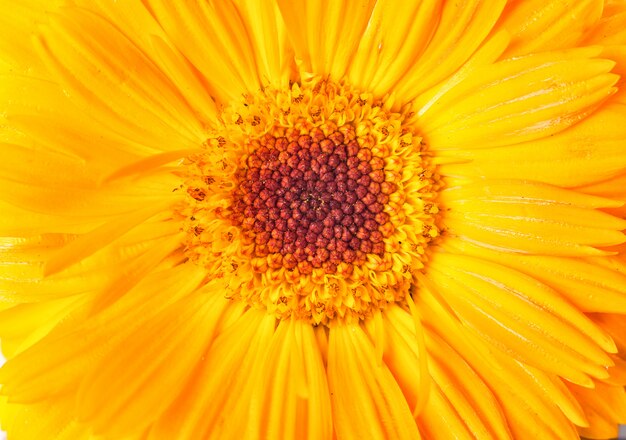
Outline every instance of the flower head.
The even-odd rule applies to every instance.
[[[277,0],[183,1],[19,0],[0,19],[0,149],[0,338],[7,362],[0,370],[0,420],[10,439],[399,438],[611,438],[626,419],[626,279],[625,241],[626,107],[621,79],[626,63],[625,5],[618,1],[363,1],[317,2]]]

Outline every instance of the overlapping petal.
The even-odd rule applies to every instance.
[[[249,0],[167,2],[163,0],[80,0],[48,2],[16,0],[0,19],[0,233],[0,336],[8,362],[0,370],[0,420],[15,439],[312,438],[533,438],[553,440],[614,437],[617,424],[626,422],[626,258],[626,158],[625,149],[626,7],[623,2],[595,0],[469,0],[462,2],[374,0],[323,1]],[[419,267],[402,266],[415,282],[405,299],[361,316],[362,320],[314,326],[296,315],[282,321],[257,304],[240,301],[235,282],[196,264],[186,251],[182,159],[211,144],[231,103],[246,105],[268,87],[286,88],[315,76],[365,92],[364,104],[383,99],[385,108],[396,108],[421,138],[421,158],[438,166],[414,177],[436,181],[437,196],[423,210],[437,216],[438,232],[428,236]],[[403,200],[394,200],[393,210],[401,211]]]

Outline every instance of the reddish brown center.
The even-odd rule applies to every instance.
[[[238,176],[238,186],[234,193],[232,219],[253,242],[255,256],[260,258],[273,254],[282,255],[282,266],[291,271],[297,267],[303,273],[310,273],[315,268],[323,268],[326,273],[335,273],[339,264],[343,262],[350,266],[362,264],[368,253],[383,256],[385,231],[389,228],[389,216],[384,210],[390,195],[397,189],[395,184],[385,180],[383,158],[374,156],[369,148],[361,147],[354,136],[335,132],[327,136],[320,130],[315,129],[308,135],[291,133],[283,137],[266,136],[253,143],[251,152],[242,162]]]

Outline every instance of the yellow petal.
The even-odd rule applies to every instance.
[[[225,305],[219,294],[209,298],[195,294],[150,317],[146,322],[139,326],[112,351],[117,355],[110,357],[84,378],[77,396],[78,420],[88,422],[96,433],[104,433],[114,438],[144,430],[172,403],[179,393],[181,380],[190,376],[213,339],[213,332]],[[198,332],[198,328],[203,328],[203,332]]]
[[[268,0],[245,0],[240,3],[242,17],[246,22],[251,41],[254,46],[254,53],[257,58],[258,75],[264,84],[271,84],[277,87],[288,86],[291,73],[294,66],[293,51],[287,37],[287,29],[276,2]]]
[[[138,133],[130,129],[117,132],[116,122],[111,120],[109,124],[112,131],[90,117],[91,111],[85,111],[55,82],[23,76],[3,75],[0,80],[0,98],[3,103],[3,112],[0,116],[12,129],[0,130],[0,135],[5,142],[48,153],[54,152],[81,160],[94,172],[98,173],[111,167],[134,160],[141,156],[157,152],[188,148],[190,142],[183,136],[168,137],[165,143],[164,133],[157,130],[153,132],[144,130]]]
[[[616,203],[609,200],[591,199],[586,195],[542,184],[520,181],[495,181],[487,185],[481,182],[448,189],[441,192],[440,196],[446,211],[445,221],[450,233],[470,242],[494,249],[532,254],[557,255],[567,256],[604,255],[597,247],[616,245],[624,242],[625,238],[621,230],[626,228],[626,221],[597,210],[589,209],[589,204],[598,203],[610,206]]]
[[[44,271],[44,275],[50,275],[80,261],[105,247],[140,224],[154,216],[162,213],[170,208],[170,203],[167,204],[155,205],[140,209],[132,213],[128,213],[113,220],[108,221],[96,229],[86,234],[80,236],[67,244],[47,261]]]
[[[428,276],[443,294],[445,299],[457,313],[460,319],[484,338],[521,361],[546,371],[563,376],[574,382],[588,384],[587,374],[600,378],[607,378],[606,367],[612,364],[605,350],[588,337],[584,329],[594,329],[593,324],[580,313],[547,287],[528,277],[508,268],[469,257],[442,253],[435,256],[430,264]]]
[[[327,438],[332,437],[332,417],[326,372],[315,339],[313,328],[307,323],[300,321],[282,321],[278,326],[272,340],[265,364],[254,367],[263,370],[259,380],[255,382],[250,404],[251,410],[248,421],[250,433],[257,433],[262,437],[272,437],[284,439]]]
[[[437,386],[439,406],[441,410],[447,409],[447,413],[440,411],[429,399],[424,411],[418,418],[418,423],[422,432],[445,437],[453,437],[469,430],[478,439],[507,438],[510,434],[499,405],[487,387],[461,357],[433,332],[426,330],[426,338],[432,377]],[[419,388],[418,384],[419,378],[415,369],[418,353],[416,349],[414,328],[411,317],[407,312],[396,306],[385,311],[387,332],[389,340],[385,352],[385,361],[396,378],[410,404],[416,399],[415,392]],[[458,433],[454,431],[453,426],[462,426]],[[445,423],[451,419],[456,421],[452,423]],[[449,405],[443,404],[447,400]]]
[[[0,37],[0,66],[5,62],[5,70],[12,72],[29,72],[37,76],[45,74],[45,68],[38,57],[32,52],[30,40],[40,21],[45,20],[47,13],[56,9],[65,2],[61,0],[44,1],[40,0],[19,0],[11,3],[11,7],[5,7],[0,17],[0,27],[3,31]],[[4,70],[0,68],[0,73]]]
[[[412,99],[426,90],[449,77],[461,67],[481,45],[489,34],[499,17],[506,2],[501,0],[490,1],[470,0],[465,2],[444,2],[440,15],[440,21],[427,47],[418,60],[397,85],[395,92],[407,100]]]
[[[587,31],[583,40],[583,44],[622,45],[626,43],[626,9],[623,2],[609,2],[604,9],[603,17],[599,21],[595,22],[591,28]]]
[[[123,296],[107,309],[98,309],[92,304],[79,303],[83,309],[75,309],[72,315],[39,341],[8,361],[0,370],[0,380],[3,384],[0,394],[10,394],[13,402],[31,402],[75,392],[87,373],[99,370],[101,361],[107,362],[106,357],[113,347],[142,325],[151,317],[159,314],[166,308],[194,290],[203,278],[203,272],[190,265],[183,265],[174,269],[144,274],[140,282],[135,284],[130,292],[121,288]],[[72,407],[65,409],[70,413],[74,412],[74,401],[71,399],[59,401]],[[5,314],[11,314],[10,308]]]
[[[584,118],[617,90],[613,87],[619,77],[610,73],[615,63],[609,60],[595,59],[601,48],[585,48],[559,52],[550,52],[506,60],[474,70],[462,81],[446,93],[424,112],[420,112],[420,128],[429,147],[436,151],[463,148],[481,148],[506,145],[538,139],[559,132]]]
[[[321,75],[327,74],[338,80],[342,79],[351,61],[358,44],[369,21],[375,1],[371,0],[351,0],[338,2],[329,0],[310,2],[303,0],[279,0],[278,2],[290,39],[295,51],[296,58],[302,61],[301,71]],[[347,15],[350,19],[346,20]]]
[[[243,438],[249,426],[248,422],[251,393],[260,374],[258,366],[264,361],[274,333],[275,319],[258,310],[250,310],[241,315],[235,316],[233,322],[217,336],[188,384],[183,390],[180,397],[158,421],[152,429],[150,439],[175,438]]]
[[[581,435],[587,438],[594,439],[603,439],[616,437],[618,424],[622,424],[626,422],[626,392],[623,386],[611,386],[596,381],[594,389],[585,389],[571,385],[570,388],[576,397],[581,403],[590,422],[590,427],[581,429],[580,430]]]
[[[604,0],[524,0],[510,2],[504,12],[502,21],[499,25],[509,31],[513,37],[511,45],[505,54],[506,57],[520,56],[532,53],[571,47],[575,45],[581,38],[584,32],[594,24],[601,17]]]
[[[610,261],[615,257],[603,257],[587,259],[546,256],[524,255],[500,252],[456,240],[447,242],[445,246],[452,246],[455,252],[471,255],[513,268],[532,277],[556,290],[562,297],[572,304],[582,312],[607,312],[626,313],[626,276],[621,271],[603,266],[600,261]],[[601,346],[610,340],[610,336],[589,332]]]
[[[441,166],[440,171],[443,175],[461,176],[469,178],[508,179],[525,179],[530,177],[534,180],[564,187],[574,187],[608,179],[621,174],[626,167],[626,157],[623,153],[623,140],[626,136],[626,127],[622,122],[626,116],[626,106],[619,104],[611,104],[575,125],[557,134],[532,141],[498,148],[480,149],[465,149],[450,153],[459,159],[459,163]],[[514,168],[508,165],[515,163]]]
[[[203,138],[202,128],[193,112],[176,91],[176,87],[162,71],[108,21],[97,15],[78,8],[62,8],[58,14],[53,14],[49,23],[42,28],[38,46],[40,54],[50,68],[71,92],[73,100],[88,114],[118,133],[124,133],[138,141],[144,136],[149,138],[157,134],[163,140],[174,138],[183,138],[192,145]]]
[[[359,42],[353,61],[348,70],[348,75],[351,84],[360,87],[364,90],[369,90],[380,96],[390,93],[397,82],[402,80],[406,72],[414,66],[428,46],[431,37],[438,25],[438,18],[442,5],[441,1],[425,0],[417,2],[408,2],[397,0],[378,0],[374,6],[369,22]]]
[[[13,357],[18,353],[33,345],[49,333],[58,323],[69,315],[84,299],[68,298],[63,298],[58,300],[21,304],[0,312],[0,331],[2,335],[2,353],[8,357]]]
[[[51,152],[42,152],[32,149],[10,144],[0,144],[0,148],[6,153],[0,166],[0,198],[23,209],[43,214],[54,214],[64,217],[78,216],[84,218],[86,223],[99,222],[108,216],[134,211],[138,204],[152,204],[173,203],[182,196],[173,189],[180,185],[180,179],[172,174],[142,175],[133,181],[131,185],[126,182],[115,182],[105,185],[100,185],[99,176],[91,174],[89,169],[82,160]]]
[[[0,411],[3,421],[2,429],[10,439],[24,440],[44,438],[58,440],[96,440],[89,434],[89,428],[79,424],[65,408],[50,402],[26,405],[16,404],[7,404],[0,397]]]
[[[204,123],[215,124],[216,108],[214,101],[206,87],[198,77],[191,63],[173,46],[164,30],[141,0],[129,0],[121,2],[113,2],[106,0],[75,0],[77,5],[95,12],[112,23],[149,58],[168,76],[176,87],[177,91],[193,109],[196,116]]]
[[[15,304],[30,302],[46,301],[78,295],[95,294],[97,299],[102,302],[112,301],[124,293],[150,271],[175,253],[180,246],[181,239],[176,231],[170,230],[163,234],[164,223],[155,228],[143,226],[133,231],[118,243],[95,254],[52,276],[43,277],[43,268],[59,249],[71,240],[72,236],[47,235],[24,239],[10,245],[10,249],[4,249],[0,257],[2,273],[0,277],[1,301]]]
[[[386,366],[376,360],[374,348],[361,328],[353,325],[339,325],[329,329],[328,375],[333,411],[334,424],[338,438],[374,438],[419,439],[420,435],[412,416],[411,411],[398,385]]]
[[[512,438],[536,438],[556,440],[570,439],[579,440],[576,431],[561,409],[567,407],[567,402],[572,398],[565,395],[568,391],[557,387],[558,393],[542,388],[533,376],[532,372],[506,354],[492,348],[485,340],[471,332],[452,315],[450,310],[434,297],[430,287],[420,293],[418,306],[423,308],[429,326],[456,351],[478,374],[493,393],[500,404],[512,434]]]
[[[241,94],[249,91],[254,92],[262,86],[262,82],[257,73],[256,59],[247,29],[234,2],[185,2],[181,4],[174,4],[168,1],[151,0],[145,2],[176,48],[189,60],[210,86],[211,95],[217,98],[218,103],[224,104],[233,99],[238,99]]]

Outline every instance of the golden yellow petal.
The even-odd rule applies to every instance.
[[[93,11],[115,25],[118,30],[135,45],[170,78],[177,91],[194,111],[194,115],[203,123],[214,124],[216,115],[216,109],[213,99],[210,95],[205,84],[199,79],[190,62],[183,57],[173,46],[166,33],[149,11],[141,0],[128,0],[121,2],[112,2],[108,0],[77,0],[73,2],[83,8]]]
[[[417,114],[418,118],[423,114],[429,111],[432,106],[437,104],[440,98],[445,95],[452,89],[469,77],[478,69],[490,66],[497,60],[506,48],[510,41],[510,37],[506,31],[499,31],[489,37],[455,73],[437,85],[423,91],[420,95],[416,97],[413,104],[414,108],[418,109]],[[435,156],[434,161],[441,160],[445,161],[447,157]],[[420,124],[419,119],[414,122],[419,126]]]
[[[24,440],[44,438],[58,440],[97,440],[90,435],[88,427],[78,424],[64,408],[49,402],[44,403],[23,405],[19,404],[7,404],[0,397],[0,412],[3,416],[3,423],[2,428],[12,440]]]
[[[20,304],[0,312],[0,332],[2,332],[2,351],[5,356],[13,357],[33,345],[44,337],[83,302],[82,298],[71,298]]]
[[[623,386],[611,386],[596,381],[594,389],[586,389],[570,385],[571,390],[581,404],[589,421],[589,427],[579,429],[581,436],[591,439],[605,439],[617,437],[617,426],[626,422],[626,392]]]
[[[383,360],[398,383],[409,406],[413,411],[414,416],[421,411],[428,400],[431,379],[427,369],[423,371],[419,369],[426,354],[417,338],[424,335],[418,336],[410,316],[406,311],[400,310],[398,306],[392,306],[384,313]],[[405,326],[402,325],[405,318],[409,319]]]
[[[529,438],[533,437],[557,440],[569,439],[578,440],[578,436],[572,423],[563,412],[568,406],[572,399],[567,390],[561,387],[555,387],[550,390],[542,387],[535,377],[534,372],[522,363],[513,360],[510,356],[492,348],[483,338],[477,336],[455,318],[452,311],[433,295],[431,287],[422,289],[419,305],[424,311],[429,326],[456,351],[477,373],[493,393],[499,403],[514,438]],[[571,415],[576,421],[580,416],[580,412],[574,411]]]
[[[109,221],[90,232],[79,236],[59,250],[48,260],[44,269],[44,277],[60,271],[69,266],[83,260],[87,257],[105,247],[129,231],[156,215],[168,210],[172,204],[168,203],[167,204],[155,205],[144,208]]]
[[[448,414],[438,411],[436,404],[433,408],[429,399],[424,412],[419,415],[418,424],[425,433],[438,434],[442,437],[453,437],[456,433],[453,426],[461,426],[461,432],[470,432],[477,438],[507,438],[510,434],[498,402],[484,383],[458,354],[433,332],[427,329],[426,343],[432,379],[437,387],[436,392],[442,396],[434,398],[440,401],[441,409],[447,408]],[[414,367],[418,363],[415,331],[410,314],[396,306],[385,311],[388,340],[385,351],[385,362],[393,373],[410,405],[416,400],[415,392],[421,389],[418,383],[422,381]],[[451,418],[455,423],[440,423]],[[449,405],[442,404],[447,400]]]
[[[459,69],[483,43],[496,23],[503,9],[506,2],[501,0],[489,1],[471,0],[462,3],[458,2],[444,2],[441,10],[439,23],[428,45],[413,68],[408,70],[395,89],[396,93],[408,101],[449,77]]]
[[[498,148],[458,150],[450,153],[453,157],[457,157],[459,162],[454,164],[444,165],[440,168],[442,174],[475,178],[504,179],[524,179],[530,177],[534,180],[564,187],[574,187],[604,180],[620,175],[626,167],[626,158],[623,153],[623,140],[626,136],[626,128],[623,123],[626,113],[626,106],[619,104],[612,104],[603,107],[602,111],[596,112],[579,123],[555,135],[532,141]],[[507,166],[511,163],[515,163],[514,167]]]
[[[227,305],[219,295],[206,296],[192,295],[155,314],[138,326],[112,350],[115,354],[85,376],[77,395],[77,415],[80,420],[88,423],[96,433],[105,433],[111,438],[142,431],[154,422],[174,401],[180,391],[180,382],[192,374],[213,339],[215,329],[223,309]]]
[[[250,42],[249,32],[234,2],[230,1],[220,2],[185,2],[181,4],[174,4],[168,1],[150,0],[145,2],[175,47],[189,60],[210,86],[210,94],[215,97],[219,104],[224,104],[249,91],[255,91],[261,87],[263,78],[259,78],[257,71],[257,62],[253,46]]]
[[[418,111],[421,129],[426,143],[435,151],[465,148],[472,149],[506,145],[538,139],[554,134],[578,122],[596,109],[599,105],[616,91],[614,86],[618,79],[617,75],[609,73],[615,65],[613,61],[595,58],[602,50],[594,47],[557,52],[549,52],[510,59],[476,69],[455,86],[450,89],[428,108]]]
[[[162,204],[174,203],[183,196],[174,190],[180,185],[180,179],[168,173],[140,175],[130,186],[127,182],[114,182],[103,186],[99,181],[101,176],[92,173],[83,160],[52,152],[45,152],[10,144],[0,144],[6,155],[0,165],[0,198],[25,210],[43,214],[55,214],[61,217],[83,217],[86,223],[100,222],[109,216],[134,211],[138,204]]]
[[[339,325],[329,329],[328,375],[332,404],[334,425],[338,438],[376,438],[417,439],[421,438],[414,421],[409,407],[398,385],[386,365],[378,362],[374,354],[375,350],[363,330],[358,325]]]
[[[583,312],[609,312],[626,313],[626,277],[621,270],[604,266],[601,262],[610,262],[616,257],[603,257],[587,259],[505,253],[457,240],[447,242],[446,247],[451,245],[453,252],[476,256],[483,259],[502,264],[526,274],[549,286],[555,290],[565,299]],[[593,335],[598,344],[604,345],[603,341],[611,340],[608,336],[595,333],[591,333],[587,330],[588,334]]]
[[[595,22],[586,33],[582,43],[587,44],[622,45],[626,43],[626,9],[622,1],[612,2],[608,1],[604,8],[603,16],[600,20]]]
[[[179,398],[157,422],[151,431],[151,439],[183,437],[216,438],[244,438],[248,434],[250,412],[252,391],[260,379],[261,369],[256,367],[265,361],[275,329],[275,318],[269,316],[260,311],[248,310],[242,315],[235,315],[231,325],[223,327],[224,323],[220,323],[221,330],[188,385],[182,392]]]
[[[582,186],[576,189],[583,193],[589,194],[601,197],[605,197],[622,201],[626,200],[626,173],[613,178],[587,185]],[[623,208],[623,205],[617,205],[610,208],[616,209]]]
[[[56,14],[51,14],[50,23],[43,27],[38,42],[38,50],[48,66],[73,94],[74,102],[80,103],[83,110],[115,131],[122,132],[127,130],[131,132],[159,134],[162,139],[181,137],[191,143],[197,142],[203,138],[202,127],[192,110],[180,97],[170,79],[109,22],[97,15],[78,8],[63,8]]]
[[[330,438],[332,434],[332,418],[326,372],[315,339],[313,328],[308,323],[293,320],[279,322],[264,363],[253,368],[262,370],[259,375],[254,377],[253,391],[250,398],[250,414],[247,422],[250,432],[257,432],[264,436],[285,439],[317,439]]]
[[[380,0],[375,3],[369,22],[359,42],[353,61],[349,67],[347,75],[351,83],[365,90],[370,90],[380,96],[391,93],[394,85],[403,79],[404,75],[419,62],[420,57],[427,48],[433,33],[438,25],[438,17],[443,3],[433,0],[425,0],[418,2],[409,2],[398,0]]]
[[[283,87],[288,85],[294,67],[294,53],[288,39],[287,28],[276,2],[268,0],[244,0],[238,3],[249,33],[251,42],[254,46],[254,53],[257,59],[256,63],[259,77],[263,83]]]
[[[509,2],[503,14],[503,19],[498,25],[509,31],[513,37],[511,45],[505,53],[506,57],[520,56],[532,53],[571,47],[577,44],[581,39],[584,32],[596,23],[602,13],[604,0],[518,0]]]
[[[310,2],[303,0],[279,0],[278,2],[291,43],[294,47],[296,59],[301,60],[300,72],[304,77],[308,73],[328,75],[337,80],[342,79],[353,57],[363,33],[369,22],[375,0],[349,0],[340,2],[329,0]],[[346,20],[347,15],[350,19]]]
[[[587,375],[602,378],[608,377],[605,367],[613,365],[605,349],[615,349],[609,345],[599,346],[584,333],[577,324],[583,322],[588,329],[594,325],[581,314],[548,288],[532,279],[506,267],[463,256],[442,253],[434,257],[429,269],[428,276],[463,322],[484,338],[521,361],[554,374],[558,374],[574,382],[585,384],[589,382]]]
[[[107,308],[100,309],[83,299],[63,323],[30,347],[21,347],[20,354],[8,361],[0,371],[0,379],[3,384],[0,394],[10,394],[12,402],[30,402],[75,393],[87,373],[99,370],[101,362],[108,362],[106,357],[113,348],[153,316],[160,314],[165,309],[195,289],[202,279],[203,273],[190,265],[183,265],[176,268],[142,275],[141,281],[129,292],[120,286],[123,296]],[[69,412],[73,413],[74,399],[61,399],[58,404],[70,405]],[[3,312],[7,317],[11,314],[10,310]]]
[[[2,32],[0,36],[0,72],[29,72],[35,76],[45,75],[45,68],[39,58],[33,53],[30,40],[39,23],[45,20],[47,13],[56,9],[66,1],[63,0],[15,0],[9,5],[5,3],[0,19],[0,28]]]
[[[450,233],[470,242],[494,249],[531,254],[574,256],[606,255],[598,247],[616,245],[624,242],[625,238],[621,230],[626,228],[626,221],[597,210],[589,209],[589,204],[599,203],[605,206],[617,205],[614,201],[590,198],[583,194],[541,184],[522,181],[493,181],[488,184],[478,182],[446,189],[440,195],[446,214],[445,223]]]

